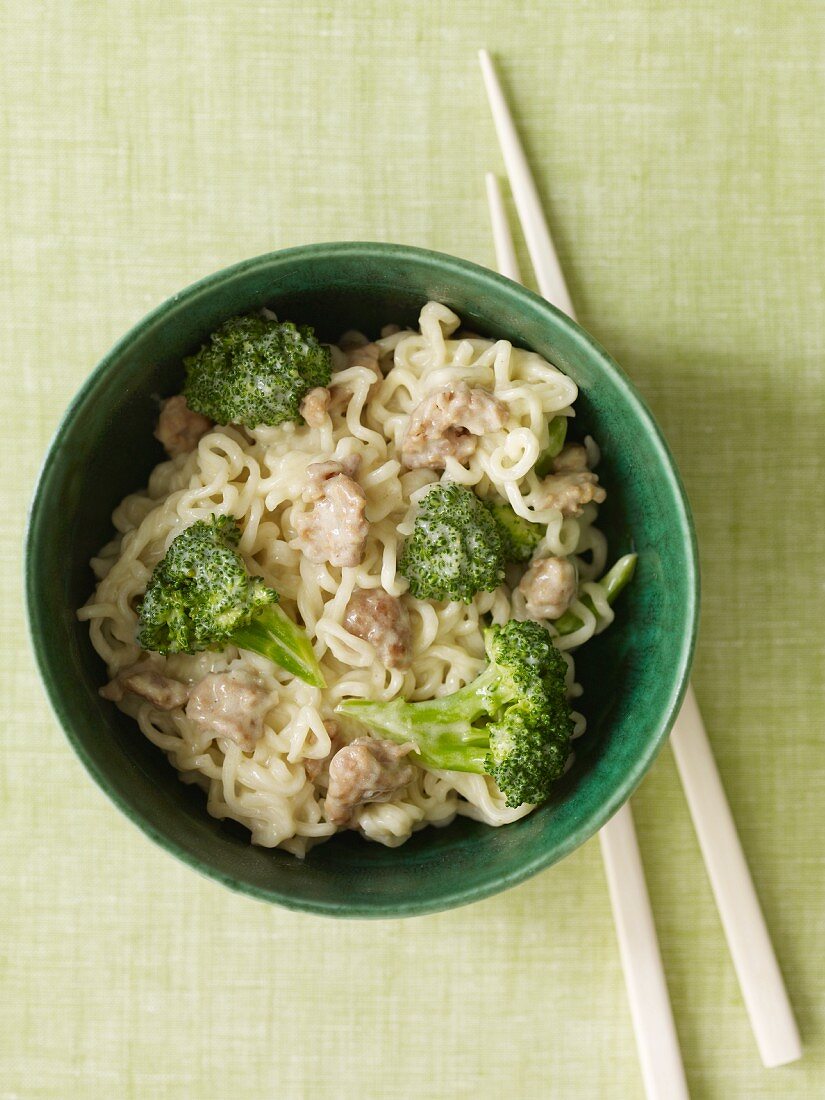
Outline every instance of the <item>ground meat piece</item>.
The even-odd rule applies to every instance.
[[[375,343],[367,343],[367,344],[352,348],[347,353],[347,367],[357,366],[366,368],[374,372],[379,381],[383,376],[380,365],[381,348]]]
[[[254,676],[239,669],[223,673],[210,673],[195,686],[190,695],[186,710],[186,717],[196,724],[212,732],[217,737],[223,737],[238,743],[244,751],[252,751],[264,732],[263,718],[274,702],[274,695]]]
[[[365,337],[358,333],[347,333],[341,340],[340,346],[346,355],[346,369],[350,367],[362,367],[368,369],[376,379],[369,386],[368,395],[372,393],[383,377],[380,365],[381,348],[375,343],[367,342]],[[356,383],[351,379],[330,386],[330,411],[334,413],[345,409],[353,395],[353,387]]]
[[[104,698],[119,702],[126,693],[135,694],[147,700],[158,709],[169,711],[186,704],[189,692],[187,685],[176,680],[165,676],[149,661],[143,661],[124,670],[100,690],[100,695]]]
[[[357,330],[352,329],[344,332],[338,340],[338,347],[346,353],[358,348],[366,346],[370,342],[368,336]]]
[[[415,747],[411,744],[399,745],[389,741],[365,737],[356,739],[336,753],[329,766],[329,787],[325,802],[325,814],[328,821],[336,825],[344,825],[348,823],[355,808],[365,803],[389,801],[396,792],[411,782],[414,776],[414,768],[402,760]]]
[[[543,507],[557,507],[564,516],[575,516],[580,514],[584,505],[590,502],[602,503],[606,496],[605,490],[598,484],[598,476],[587,468],[588,461],[586,448],[582,444],[572,443],[564,446],[559,454],[553,460],[554,473],[544,479],[542,485],[544,492]]]
[[[557,473],[575,472],[588,470],[588,461],[587,450],[582,444],[571,443],[564,446],[557,456],[553,460],[553,470]]]
[[[325,422],[330,403],[330,390],[324,387],[317,387],[308,391],[301,402],[300,412],[307,424],[311,427],[321,427]]]
[[[563,615],[568,608],[577,591],[577,580],[575,568],[567,559],[551,557],[532,562],[519,584],[519,590],[525,599],[528,614],[535,619],[557,619]]]
[[[319,783],[323,786],[328,784],[328,766],[331,760],[344,743],[340,733],[339,723],[333,719],[324,719],[324,725],[330,740],[330,751],[323,757],[304,758],[303,762],[307,778],[314,783]],[[323,781],[325,772],[327,772],[325,785]]]
[[[162,402],[160,415],[154,435],[162,444],[170,458],[193,450],[202,436],[212,428],[212,421],[189,408],[184,395],[176,395]]]
[[[579,516],[584,505],[591,502],[600,503],[604,501],[606,496],[605,490],[598,484],[597,474],[585,469],[585,470],[554,474],[544,479],[542,484],[543,496],[542,506],[558,508],[563,516]]]
[[[337,475],[342,474],[352,479],[356,478],[360,469],[361,457],[356,454],[350,454],[339,459],[310,464],[307,468],[307,473],[309,477],[309,485],[304,498],[310,500],[318,499],[317,493],[329,479]]]
[[[408,610],[400,600],[390,595],[382,588],[355,589],[348,603],[344,618],[344,626],[349,632],[373,645],[382,663],[388,668],[408,668],[411,656],[411,630]]]
[[[332,460],[309,465],[307,471],[309,480],[303,495],[304,502],[314,505],[310,510],[297,516],[295,520],[295,527],[298,537],[295,543],[310,561],[319,563],[328,562],[335,566],[354,566],[360,564],[363,558],[369,526],[365,517],[366,495],[354,478],[360,465],[360,456],[351,455],[339,461]]]
[[[447,457],[453,457],[463,464],[475,452],[478,436],[501,429],[507,418],[507,407],[485,389],[470,386],[462,381],[443,387],[424,398],[412,412],[401,450],[402,463],[410,469],[424,467],[434,469],[445,469]]]
[[[333,414],[344,411],[352,398],[353,392],[348,385],[333,385],[329,386],[330,400],[329,412]]]

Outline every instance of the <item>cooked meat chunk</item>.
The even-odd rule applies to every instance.
[[[368,342],[361,334],[354,333],[343,336],[339,347],[346,353],[346,367],[364,367],[375,376],[375,381],[370,383],[368,393],[372,393],[374,389],[383,378],[380,363],[381,349],[377,344]],[[358,383],[350,379],[330,386],[330,411],[334,413],[346,408],[353,395],[353,387]]]
[[[330,740],[330,749],[326,756],[319,758],[304,758],[304,766],[307,777],[311,782],[316,783],[323,778],[323,774],[328,768],[330,761],[343,745],[343,741],[341,737],[339,723],[333,719],[325,719],[324,724]]]
[[[358,454],[350,454],[338,460],[329,460],[322,462],[310,464],[306,469],[309,476],[309,491],[314,492],[322,487],[326,481],[338,474],[342,474],[351,479],[356,478],[360,469],[361,459]],[[318,499],[314,495],[308,497],[305,492],[305,499]]]
[[[390,668],[405,668],[409,666],[411,654],[411,629],[408,611],[400,600],[390,595],[382,588],[355,589],[348,603],[344,618],[344,626],[349,632],[373,645],[382,664]]]
[[[333,414],[344,411],[348,405],[353,395],[352,389],[347,385],[333,385],[329,386],[330,400],[329,412]]]
[[[338,340],[338,345],[340,349],[346,353],[358,348],[364,347],[370,342],[368,336],[357,330],[352,329],[344,332]]]
[[[348,824],[355,808],[366,803],[389,801],[395,793],[411,782],[414,776],[413,766],[401,761],[415,747],[411,744],[401,745],[385,740],[365,737],[356,739],[335,754],[329,765],[329,786],[325,802],[325,814],[328,821],[336,825]]]
[[[410,469],[424,467],[434,469],[445,469],[447,457],[453,457],[462,463],[466,462],[476,449],[478,437],[501,428],[507,420],[507,407],[485,389],[470,386],[461,381],[443,387],[424,398],[412,412],[401,450],[402,463]]]
[[[124,670],[99,692],[102,697],[118,702],[122,700],[124,694],[129,693],[137,695],[147,700],[157,709],[169,711],[185,705],[190,691],[186,684],[165,676],[149,661],[143,661]]]
[[[584,505],[591,502],[602,503],[606,496],[605,490],[599,485],[597,475],[587,468],[587,449],[581,444],[572,443],[565,446],[553,461],[554,473],[544,479],[542,485],[544,492],[543,507],[557,507],[564,516],[575,516],[580,514]]]
[[[605,490],[599,485],[597,475],[587,469],[551,475],[544,479],[542,486],[544,491],[543,507],[557,507],[564,516],[579,516],[584,505],[591,502],[600,503],[604,501],[606,496]]]
[[[321,427],[325,422],[330,403],[330,390],[324,387],[317,387],[308,391],[301,402],[300,412],[307,424],[311,427]]]
[[[563,615],[568,608],[577,591],[577,580],[575,568],[567,559],[551,557],[532,562],[519,584],[519,590],[525,599],[528,614],[535,619],[557,619]]]
[[[348,367],[357,366],[364,367],[374,372],[379,381],[383,376],[380,366],[381,347],[373,342],[352,348],[347,351],[347,363]]]
[[[335,566],[355,566],[362,562],[369,526],[365,517],[366,495],[354,478],[360,465],[360,457],[352,455],[338,461],[329,461],[311,464],[307,469],[309,480],[303,495],[304,502],[314,505],[310,510],[297,516],[295,520],[295,527],[298,537],[296,544],[310,561],[318,563],[328,562]]]
[[[582,444],[571,443],[565,445],[553,461],[553,469],[555,473],[562,473],[588,470],[588,461],[587,450]]]
[[[185,714],[190,720],[213,733],[217,737],[223,737],[238,743],[243,751],[252,751],[264,732],[263,718],[273,702],[273,694],[254,676],[239,669],[223,673],[210,673],[199,682],[191,692]]]
[[[189,408],[184,395],[177,395],[167,399],[162,403],[160,415],[154,435],[162,444],[170,458],[194,450],[201,437],[212,428],[212,421]]]

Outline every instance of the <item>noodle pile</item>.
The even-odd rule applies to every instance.
[[[236,516],[243,531],[239,548],[249,569],[279,591],[285,613],[305,625],[329,687],[312,688],[257,655],[235,649],[163,657],[167,675],[192,684],[208,673],[241,668],[256,675],[273,694],[263,736],[250,754],[228,739],[216,740],[186,718],[182,708],[163,712],[141,697],[127,693],[119,706],[136,719],[146,737],[165,752],[183,780],[205,789],[209,814],[242,822],[256,844],[282,847],[299,856],[338,830],[324,818],[323,791],[307,775],[307,764],[324,760],[331,751],[332,710],[346,697],[427,699],[451,692],[474,679],[484,667],[483,615],[497,623],[527,617],[521,595],[507,586],[477,594],[471,603],[436,604],[412,598],[396,567],[404,537],[411,532],[418,499],[440,475],[429,469],[405,470],[398,459],[410,412],[432,391],[460,380],[485,388],[506,404],[511,416],[504,428],[481,437],[466,466],[449,457],[441,479],[472,487],[480,496],[499,495],[520,515],[548,526],[537,556],[573,556],[582,586],[593,601],[596,613],[576,599],[570,607],[584,625],[556,643],[567,651],[607,625],[614,615],[593,579],[604,571],[605,538],[593,525],[597,506],[586,504],[581,516],[564,518],[555,507],[542,507],[541,483],[533,468],[548,439],[548,422],[556,415],[573,416],[576,384],[537,354],[460,332],[458,316],[434,301],[420,312],[420,330],[389,331],[379,341],[383,381],[367,365],[350,365],[344,351],[333,347],[332,405],[321,427],[293,424],[247,430],[221,425],[209,431],[192,452],[157,465],[146,490],[126,497],[112,515],[118,536],[91,562],[99,583],[79,617],[90,622],[91,640],[112,678],[139,659],[136,605],[173,538],[194,522],[216,513]],[[391,801],[357,807],[350,825],[371,840],[395,847],[424,825],[447,825],[458,813],[498,827],[526,815],[533,807],[508,808],[491,778],[482,775],[415,769],[415,779]],[[295,516],[307,507],[301,499],[309,463],[360,455],[359,482],[366,495],[370,528],[363,563],[350,569],[312,563],[293,545]],[[412,621],[413,655],[409,669],[384,669],[371,645],[344,629],[344,613],[354,589],[379,587],[404,600]],[[580,694],[568,653],[570,696]],[[586,440],[592,465],[599,456],[594,443]],[[575,713],[576,735],[584,731],[584,719]],[[348,333],[341,344],[352,347],[358,338]]]

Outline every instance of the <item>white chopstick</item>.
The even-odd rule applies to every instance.
[[[766,1067],[773,1068],[799,1059],[802,1054],[801,1040],[783,979],[692,686],[689,687],[680,712],[672,731],[670,741],[737,974],[763,1063]]]
[[[648,1100],[687,1100],[689,1095],[648,892],[631,809],[628,801],[600,831],[600,841],[645,1090]],[[501,274],[520,282],[518,264],[497,178],[488,172],[486,182],[498,269]]]
[[[688,1100],[689,1094],[648,891],[629,800],[600,830],[599,837],[644,1086],[648,1100]]]
[[[504,157],[519,218],[537,281],[543,296],[569,316],[573,316],[573,309],[566,283],[553,244],[532,175],[513,123],[511,115],[489,53],[485,50],[479,50],[479,59],[499,141]],[[513,180],[519,180],[518,188]]]
[[[802,1051],[798,1030],[774,951],[694,695],[690,687],[671,736],[677,764],[718,907],[762,1061],[768,1068],[800,1059]],[[553,298],[564,281],[534,183],[515,126],[489,54],[483,49],[479,54],[482,71],[505,164],[541,293],[573,317],[568,293]]]
[[[522,282],[521,274],[498,180],[494,173],[486,172],[485,180],[496,258],[496,263],[499,273],[516,282]]]

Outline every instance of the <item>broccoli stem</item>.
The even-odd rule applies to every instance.
[[[271,604],[253,618],[249,623],[233,632],[230,638],[231,643],[241,648],[253,651],[267,658],[310,685],[322,688],[326,685],[308,636],[304,630],[296,625],[277,604]]]
[[[398,698],[379,707],[372,701],[359,699],[346,699],[336,709],[339,713],[360,719],[392,740],[402,744],[413,741],[416,745],[415,757],[428,767],[485,774],[489,748],[489,734],[484,726],[475,727],[472,723],[483,716],[488,716],[512,697],[504,687],[500,673],[492,664],[473,681],[456,692],[440,698],[410,703]]]
[[[607,602],[611,605],[633,577],[638,556],[634,554],[628,554],[619,559],[605,575],[597,582],[604,592]],[[583,624],[582,620],[569,610],[553,623],[559,635],[570,634],[581,628]],[[580,597],[582,603],[595,614],[595,606],[590,596],[586,594]]]
[[[565,443],[567,430],[567,417],[557,416],[550,421],[548,426],[549,440],[548,445],[538,458],[534,467],[537,475],[542,478],[553,472],[553,460],[561,451]]]

